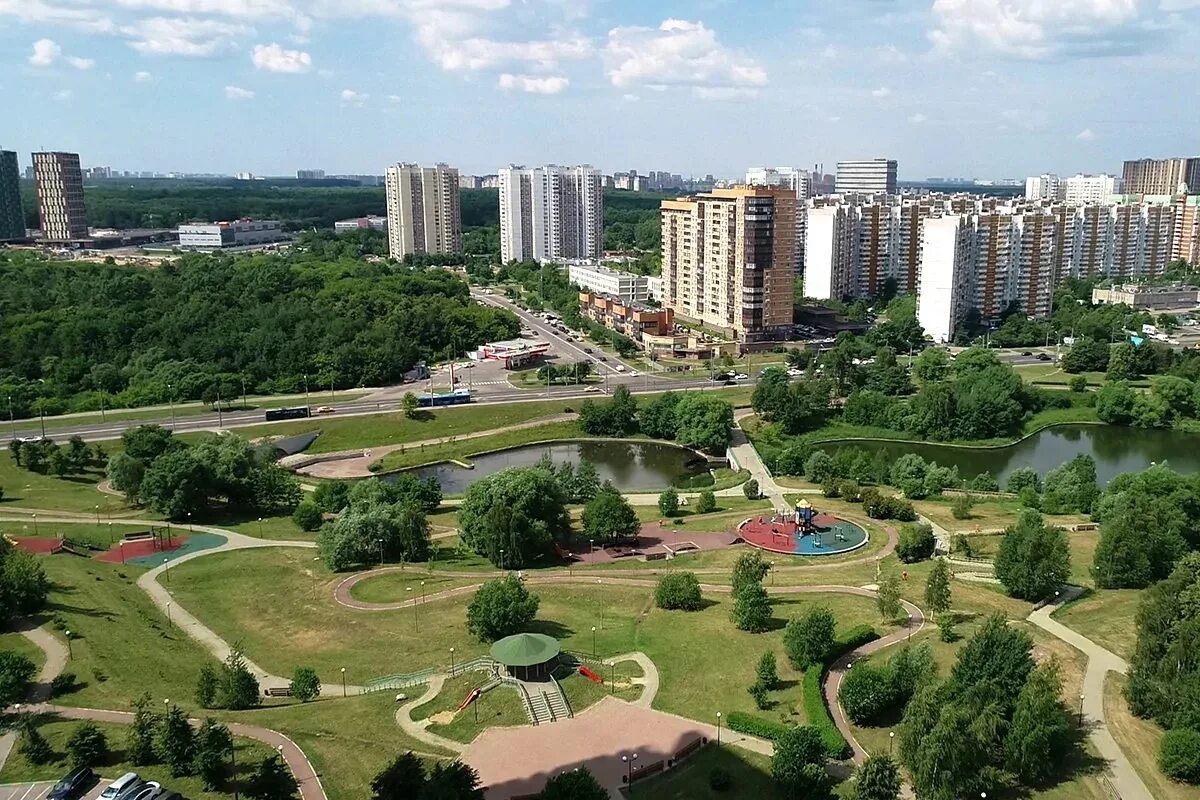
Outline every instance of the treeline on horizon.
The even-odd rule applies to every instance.
[[[158,404],[172,400],[230,398],[246,393],[302,392],[306,375],[311,388],[370,386],[397,383],[419,360],[450,357],[489,341],[515,337],[520,323],[510,312],[471,302],[466,282],[449,271],[360,258],[379,249],[382,238],[377,232],[334,236],[332,232],[303,235],[300,247],[288,253],[231,256],[191,254],[155,269],[77,262],[54,262],[24,251],[0,252],[0,398],[10,398],[16,417]]]

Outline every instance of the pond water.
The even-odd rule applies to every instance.
[[[407,471],[422,477],[433,476],[439,479],[444,495],[461,495],[474,482],[505,468],[535,466],[547,453],[555,465],[568,462],[575,466],[585,459],[594,465],[601,480],[611,481],[618,489],[627,492],[635,491],[658,492],[686,478],[707,473],[712,465],[688,449],[657,442],[631,442],[578,440],[526,446],[470,457],[475,469],[466,469],[446,462]]]
[[[1174,470],[1185,473],[1200,472],[1200,435],[1168,430],[1146,430],[1120,426],[1096,425],[1063,425],[1045,429],[1015,444],[1000,448],[963,448],[924,442],[850,441],[821,443],[814,447],[832,453],[843,448],[860,448],[872,453],[882,448],[890,461],[906,453],[914,453],[945,466],[957,466],[961,476],[969,478],[986,471],[997,477],[1002,485],[1009,474],[1018,468],[1032,467],[1042,475],[1079,454],[1086,454],[1095,458],[1098,481],[1103,485],[1120,473],[1139,471],[1154,463],[1168,462]]]

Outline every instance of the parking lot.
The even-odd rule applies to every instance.
[[[40,800],[45,797],[54,786],[56,782],[44,782],[0,785],[0,800]],[[93,789],[83,796],[84,800],[94,800],[98,798],[103,789],[110,782],[102,779]]]

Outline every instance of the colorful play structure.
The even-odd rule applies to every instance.
[[[581,664],[578,669],[579,673],[593,682],[599,684],[603,682],[603,679],[586,666]]]
[[[869,538],[865,529],[856,523],[817,511],[807,499],[802,498],[793,509],[777,511],[772,515],[755,517],[743,521],[738,528],[739,535],[748,544],[771,552],[793,555],[834,555],[850,551],[865,545]]]
[[[461,712],[480,697],[482,693],[481,687],[475,687],[456,709],[456,713]]]

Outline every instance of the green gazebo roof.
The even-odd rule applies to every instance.
[[[548,662],[559,654],[560,650],[558,643],[555,639],[547,635],[531,633],[521,633],[504,638],[494,643],[491,648],[490,653],[493,659],[507,667],[528,667]]]

